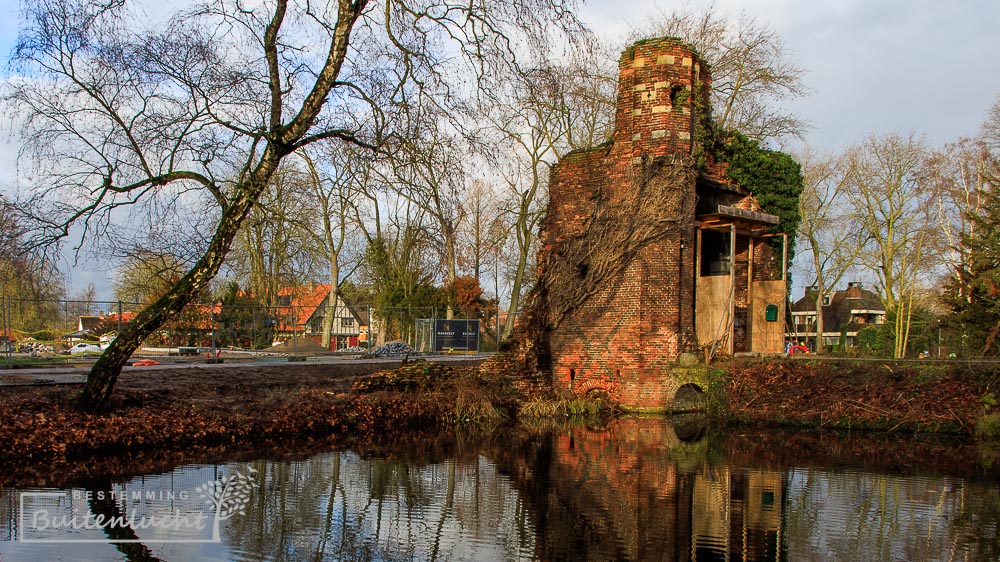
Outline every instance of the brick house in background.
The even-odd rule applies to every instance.
[[[879,295],[863,287],[860,282],[850,282],[846,290],[834,291],[825,295],[821,307],[824,325],[823,344],[828,349],[841,345],[841,338],[844,337],[844,348],[854,348],[857,344],[857,337],[860,330],[867,326],[884,324],[886,320],[886,310]],[[807,289],[805,295],[792,305],[793,324],[786,337],[789,341],[800,342],[812,349],[815,341],[817,325],[817,316],[815,303],[817,287]]]
[[[304,336],[320,344],[322,336],[324,320],[329,311],[328,301],[331,284],[310,284],[310,285],[280,288],[278,294],[277,325],[277,337],[286,338],[294,336]],[[359,345],[367,339],[370,313],[369,309],[350,306],[338,293],[337,302],[332,312],[335,316],[332,327],[330,349],[335,350]]]
[[[707,156],[707,162],[681,189],[689,204],[686,216],[663,218],[678,226],[663,237],[643,247],[622,272],[570,312],[549,335],[549,354],[553,385],[580,394],[602,389],[625,406],[655,409],[670,403],[678,388],[669,375],[682,353],[707,349],[722,353],[782,353],[786,295],[784,250],[776,248],[764,230],[778,223],[779,217],[763,212],[752,195],[726,178],[725,168]],[[569,245],[587,239],[596,205],[612,206],[628,197],[644,197],[642,190],[657,189],[655,182],[634,179],[674,166],[692,165],[704,123],[696,115],[709,106],[710,77],[706,65],[690,47],[671,37],[642,41],[625,50],[621,58],[615,130],[610,144],[568,154],[553,168],[550,181],[550,199],[539,258],[541,276]],[[784,238],[779,235],[777,247],[783,248]]]
[[[124,325],[131,321],[136,316],[137,312],[133,311],[126,311],[121,314],[120,321],[118,314],[114,313],[105,314],[102,310],[99,315],[95,316],[91,315],[78,316],[78,331],[93,333],[104,333],[110,331],[117,331],[119,325]]]

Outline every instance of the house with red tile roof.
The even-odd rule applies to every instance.
[[[279,290],[277,315],[278,337],[304,336],[319,343],[323,332],[323,323],[328,313],[334,314],[332,327],[330,348],[334,350],[359,345],[367,339],[370,311],[366,308],[350,306],[338,293],[335,305],[331,308],[328,303],[331,288],[331,284],[310,284],[302,286],[284,287]]]
[[[116,330],[119,323],[119,314],[105,314],[102,312],[99,316],[87,315],[79,316],[78,321],[78,331],[83,332],[88,332]],[[133,311],[126,311],[121,314],[121,319],[120,323],[124,325],[131,321],[137,313]]]

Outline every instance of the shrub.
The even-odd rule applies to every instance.
[[[490,393],[483,389],[468,384],[464,384],[457,387],[454,407],[444,414],[444,421],[455,425],[484,424],[492,423],[506,417],[502,411],[495,406]]]
[[[984,414],[978,421],[976,428],[976,435],[979,439],[994,441],[1000,441],[1000,414]]]
[[[553,398],[535,397],[521,405],[518,416],[525,419],[557,418],[562,417],[596,417],[606,410],[610,406],[604,400],[588,397],[571,396],[569,397]]]

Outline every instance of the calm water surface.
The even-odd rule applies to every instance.
[[[623,419],[594,426],[516,427],[477,436],[449,435],[396,449],[328,451],[295,461],[268,460],[180,466],[167,473],[141,475],[123,480],[93,479],[60,487],[0,489],[0,560],[531,560],[859,560],[1000,560],[1000,481],[988,455],[969,443],[894,437],[740,431],[714,433],[660,419]],[[96,521],[98,515],[160,521],[134,532],[72,524]]]

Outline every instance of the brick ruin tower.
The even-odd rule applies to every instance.
[[[747,220],[773,224],[777,218],[760,212],[751,196],[726,182],[724,170],[700,147],[709,117],[709,70],[693,49],[673,37],[642,41],[625,50],[619,62],[619,80],[615,131],[609,144],[568,154],[551,170],[549,210],[542,229],[538,281],[527,320],[545,327],[538,337],[522,334],[521,351],[533,347],[538,369],[550,374],[553,388],[583,394],[599,389],[627,407],[655,410],[667,408],[681,384],[670,374],[683,353],[697,351],[706,338],[700,337],[696,298],[702,272],[708,271],[700,230],[706,216],[719,218],[721,213],[737,214]],[[733,298],[728,299],[728,313],[705,313],[705,322],[718,323],[731,351],[739,323]],[[725,225],[729,230],[710,241],[735,260],[737,226]],[[735,297],[738,272],[733,268],[724,292]],[[744,251],[744,262],[751,263],[754,252]],[[750,227],[740,226],[748,239],[752,236]],[[753,279],[752,264],[745,280]]]

